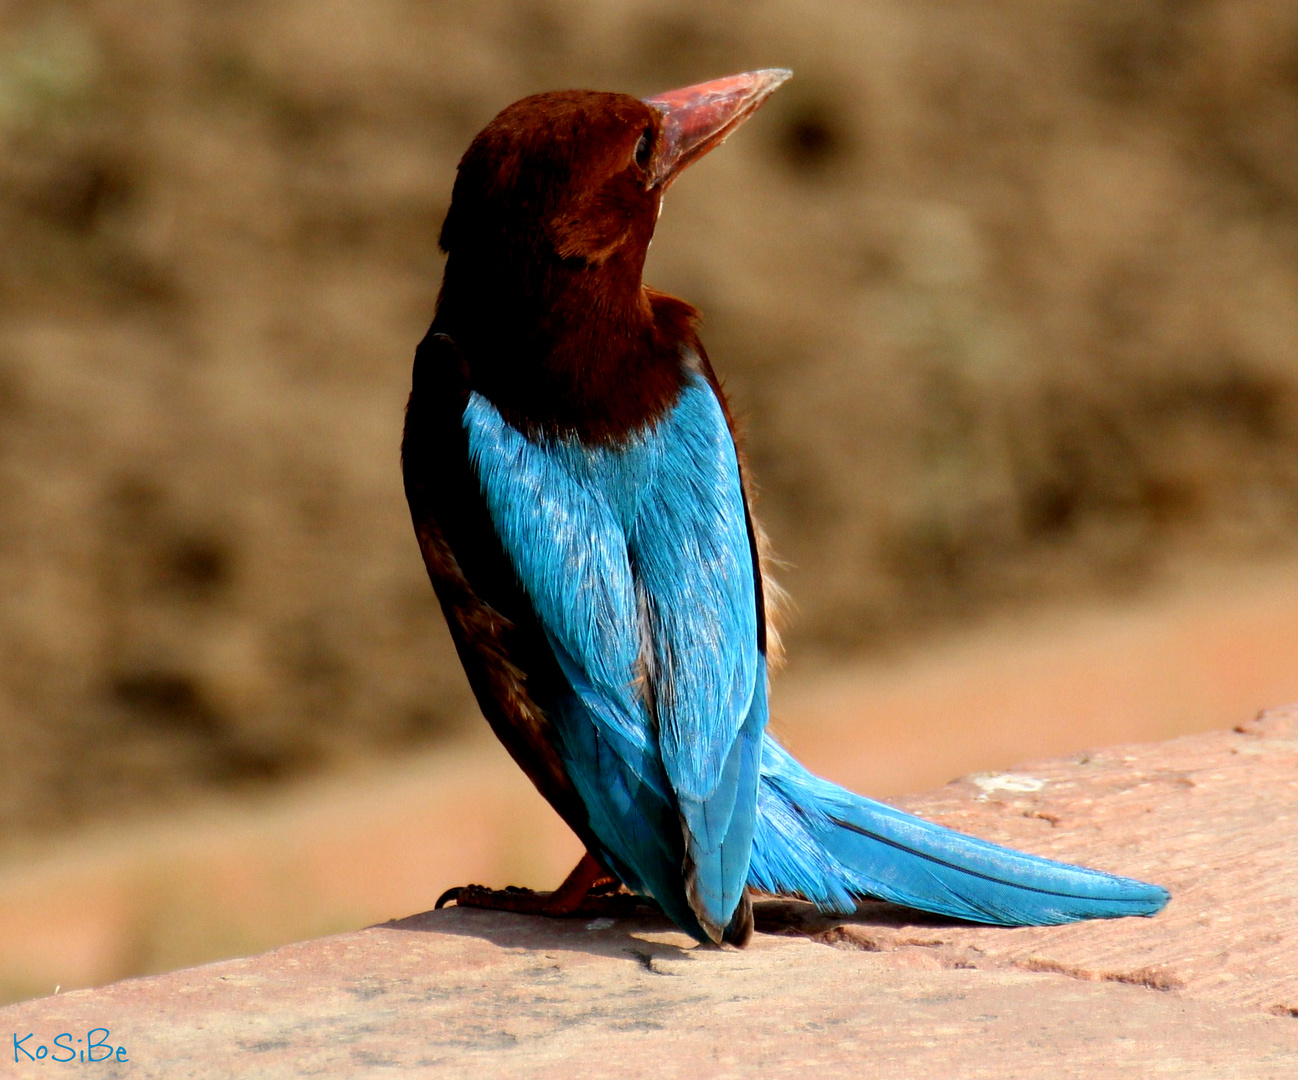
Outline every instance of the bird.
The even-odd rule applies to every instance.
[[[648,899],[699,944],[745,946],[754,932],[753,897],[791,897],[844,916],[870,898],[979,923],[1017,926],[1155,913],[1170,897],[1156,886],[1023,853],[939,826],[811,774],[768,731],[768,674],[778,644],[769,617],[775,593],[727,398],[700,339],[697,309],[643,283],[643,269],[665,192],[682,171],[728,138],[792,73],[764,68],[649,97],[581,90],[543,92],[508,105],[476,136],[460,161],[439,240],[447,261],[431,327],[416,349],[401,449],[404,486],[421,555],[480,710],[511,756],[587,849],[575,869],[553,893],[471,886],[450,890],[437,904],[569,916],[627,897]]]

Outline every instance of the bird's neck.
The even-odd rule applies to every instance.
[[[638,268],[601,267],[598,273],[580,264],[556,263],[539,275],[521,278],[456,266],[454,256],[448,263],[434,328],[455,340],[468,365],[472,387],[493,403],[508,422],[531,436],[576,437],[587,443],[614,443],[656,421],[675,403],[685,382],[685,350],[701,351],[694,328],[697,313],[684,303],[643,287]]]

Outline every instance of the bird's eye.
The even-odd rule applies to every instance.
[[[646,129],[637,142],[634,152],[634,162],[643,170],[647,170],[650,162],[653,142],[651,130]]]

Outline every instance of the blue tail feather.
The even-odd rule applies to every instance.
[[[801,895],[829,912],[845,913],[854,909],[856,899],[870,897],[971,921],[1001,925],[1050,925],[1085,919],[1155,914],[1168,902],[1169,894],[1160,887],[1018,852],[940,826],[855,794],[812,775],[768,736],[764,744],[759,818],[748,882],[753,888],[770,893]]]

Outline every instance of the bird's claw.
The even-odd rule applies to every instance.
[[[524,887],[508,886],[500,890],[491,890],[485,886],[474,884],[447,889],[437,900],[434,910],[440,910],[453,901],[458,906],[494,907],[499,906],[492,903],[492,896],[516,898],[535,895],[534,890]]]
[[[445,907],[449,903],[453,901],[458,904],[460,896],[469,889],[475,888],[475,886],[467,886],[463,887],[452,887],[440,895],[435,904],[434,910],[439,910]]]

